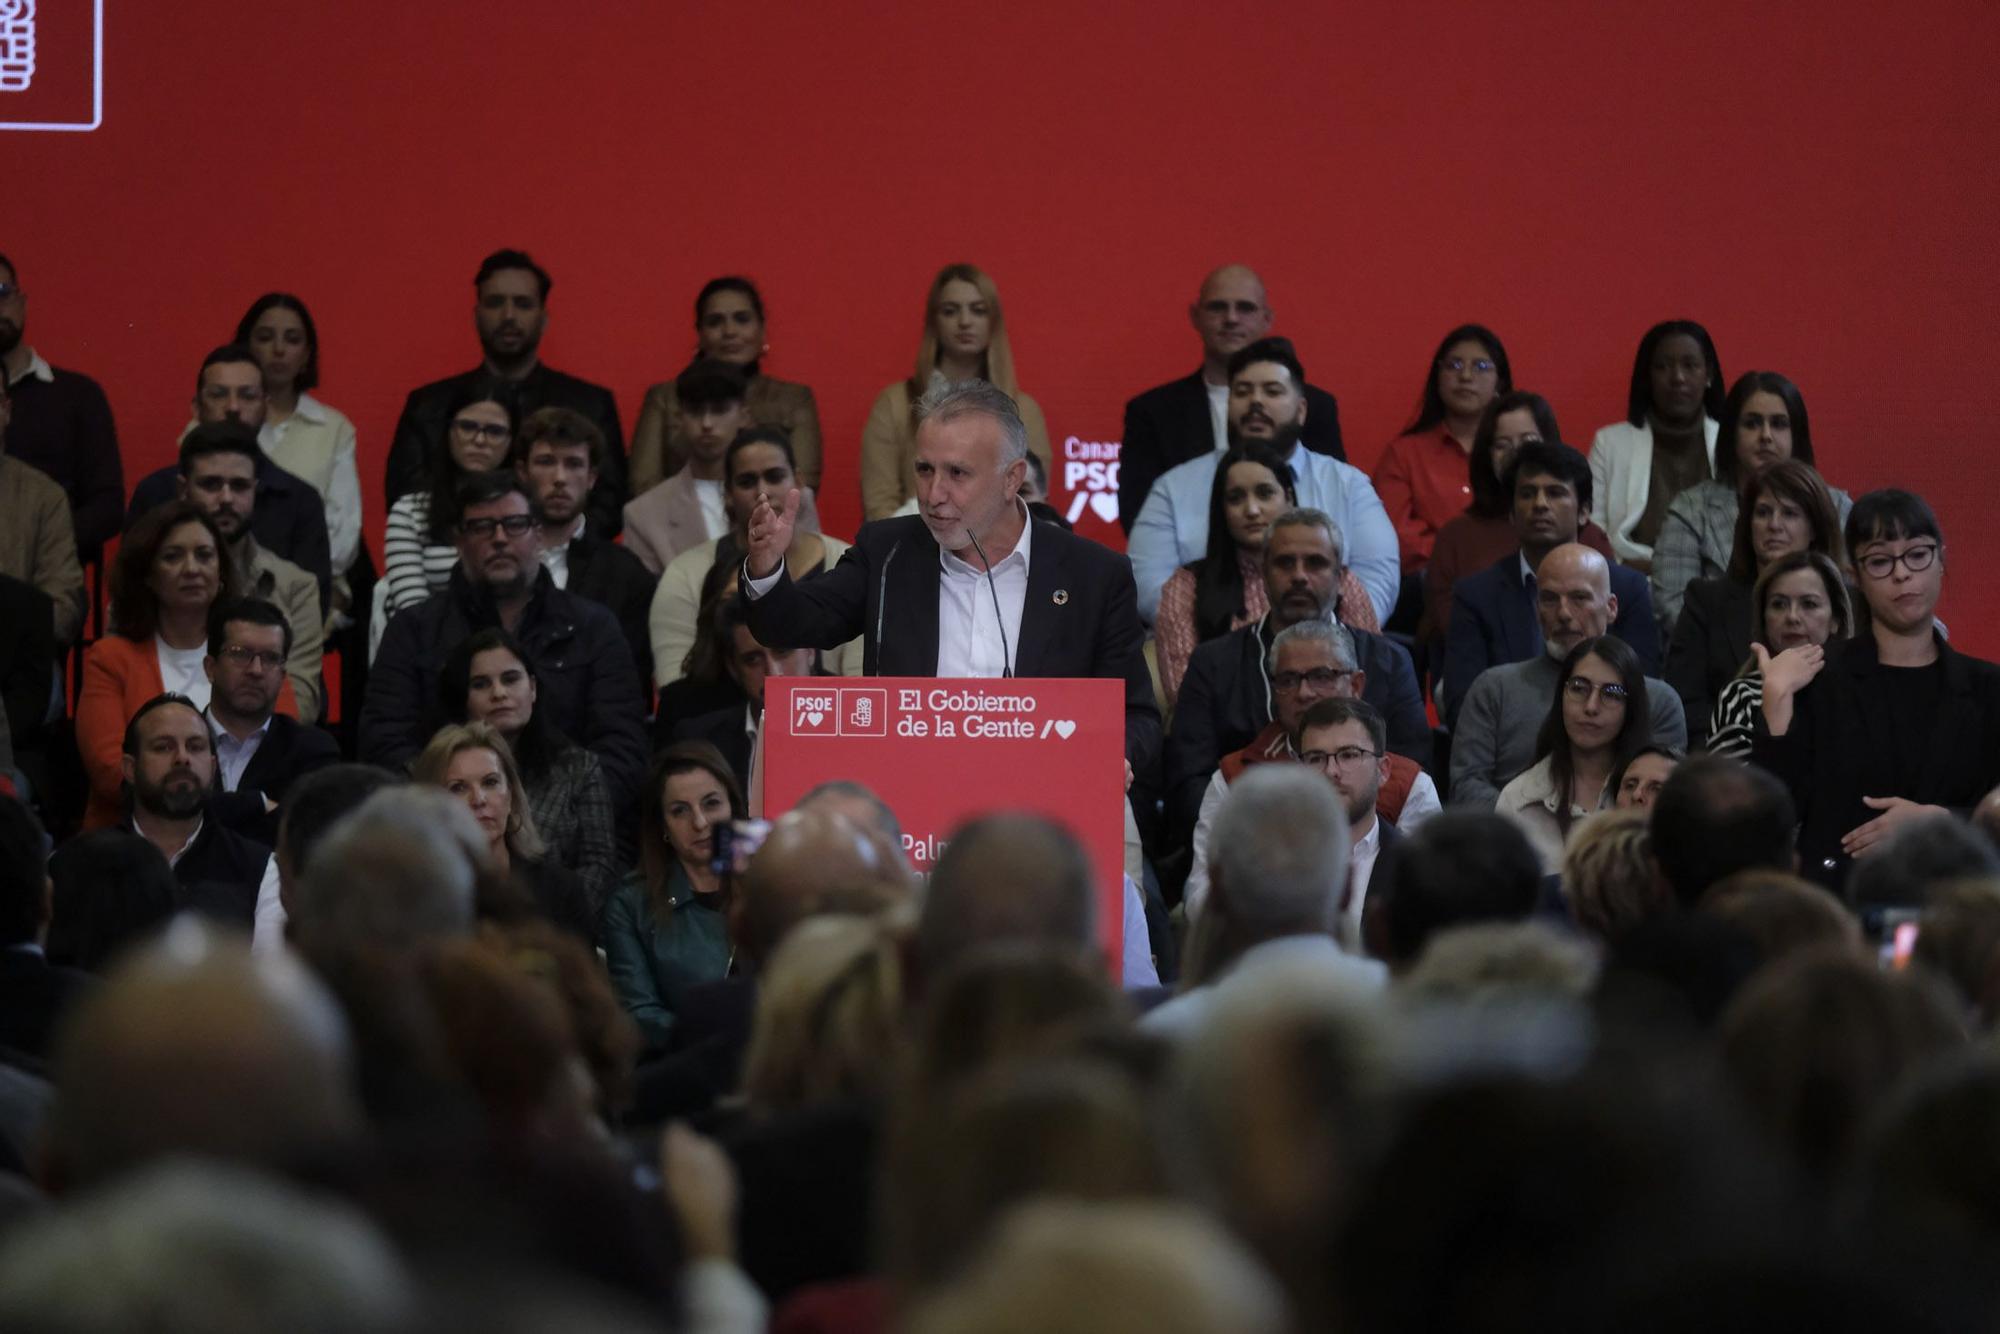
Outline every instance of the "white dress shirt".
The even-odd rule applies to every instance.
[[[566,590],[569,575],[568,556],[571,542],[582,533],[585,525],[585,516],[580,515],[574,521],[569,535],[559,544],[549,543],[545,537],[540,556],[541,562],[549,572],[556,587]]]
[[[1226,452],[1228,446],[1227,423],[1227,410],[1231,386],[1224,384],[1205,384],[1209,403],[1213,436],[1217,453]]]
[[[206,712],[215,741],[215,750],[223,792],[237,792],[245,770],[258,751],[271,726],[269,717],[246,738],[239,740],[222,725]]]
[[[1350,853],[1350,878],[1336,932],[1340,944],[1351,953],[1361,954],[1361,924],[1366,894],[1380,848],[1381,820],[1375,813],[1369,812],[1369,831],[1361,837],[1352,841]]]

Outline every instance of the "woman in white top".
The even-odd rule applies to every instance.
[[[356,431],[349,418],[311,396],[319,381],[319,345],[315,325],[305,304],[297,296],[275,291],[258,297],[238,323],[235,341],[249,348],[261,367],[267,413],[259,434],[259,444],[273,461],[317,490],[325,504],[332,570],[336,577],[346,574],[359,549],[364,514],[356,462]]]
[[[1685,319],[1655,324],[1640,341],[1628,394],[1628,420],[1603,427],[1595,436],[1590,453],[1597,518],[1611,538],[1615,558],[1644,572],[1650,569],[1652,549],[1669,505],[1681,491],[1713,476],[1713,460],[1723,403],[1723,376],[1712,340],[1700,324]]]
[[[1612,777],[1650,740],[1650,714],[1644,673],[1634,652],[1620,639],[1607,635],[1581,641],[1563,659],[1554,698],[1538,737],[1536,763],[1501,790],[1495,809],[1521,826],[1539,856],[1544,875],[1559,872],[1565,843],[1586,816],[1613,803]]]
[[[455,489],[463,476],[505,466],[518,425],[513,397],[489,385],[466,390],[447,414],[447,448],[439,454],[430,490],[405,494],[392,505],[387,518],[385,553],[386,610],[390,615],[423,601],[444,588],[458,557],[453,534],[457,519]]]

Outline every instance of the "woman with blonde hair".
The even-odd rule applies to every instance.
[[[924,327],[912,377],[887,386],[878,396],[863,431],[860,463],[864,518],[874,520],[892,516],[914,501],[915,430],[911,410],[936,378],[951,382],[982,378],[1014,398],[1027,429],[1029,450],[1048,468],[1052,457],[1046,424],[1039,405],[1019,388],[998,292],[991,278],[972,264],[946,265],[933,280],[927,300]]]
[[[1639,806],[1627,806],[1594,814],[1582,823],[1564,851],[1561,870],[1562,892],[1573,920],[1584,932],[1601,940],[1610,940],[1646,920],[1672,912],[1675,899],[1653,864],[1649,809]]]
[[[411,765],[412,777],[418,782],[441,788],[464,803],[488,838],[488,856],[493,866],[528,897],[537,911],[559,925],[594,943],[596,936],[587,890],[578,875],[548,856],[532,815],[527,791],[508,743],[496,728],[482,721],[442,726]]]
[[[810,918],[788,932],[760,974],[752,1032],[745,1059],[742,1093],[753,1114],[784,1114],[837,1103],[875,1103],[885,1096],[902,1032],[903,979],[900,947],[892,928],[882,920],[842,914]]]

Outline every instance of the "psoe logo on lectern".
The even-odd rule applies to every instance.
[[[0,131],[88,132],[102,125],[103,0],[0,0]]]

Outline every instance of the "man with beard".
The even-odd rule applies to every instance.
[[[24,341],[27,299],[12,261],[0,255],[0,372],[13,402],[12,417],[4,431],[5,453],[51,476],[64,490],[72,518],[74,543],[83,560],[96,560],[105,541],[119,534],[124,493],[123,472],[112,413],[102,389],[90,377],[74,371],[53,367]]]
[[[539,347],[546,325],[551,276],[525,252],[505,248],[484,258],[475,277],[474,326],[484,354],[480,367],[421,387],[409,393],[395,433],[386,470],[386,504],[430,486],[434,466],[446,446],[447,414],[461,392],[482,385],[508,384],[524,417],[550,405],[574,409],[599,429],[606,444],[586,506],[594,535],[607,541],[620,533],[626,484],[624,445],[614,397],[609,390],[547,367],[539,359]]]
[[[216,758],[210,726],[192,701],[181,695],[162,694],[142,705],[129,722],[124,736],[122,770],[130,801],[130,828],[166,855],[181,890],[180,906],[250,930],[261,891],[275,897],[279,887],[272,849],[227,829],[220,821],[207,818],[216,778]]]
[[[557,588],[605,606],[617,619],[638,668],[643,691],[654,679],[648,619],[657,581],[631,551],[588,530],[585,502],[597,484],[607,448],[603,432],[584,415],[567,408],[549,406],[529,415],[514,446],[514,465],[541,517],[541,558]]]
[[[455,647],[477,629],[498,625],[512,633],[534,656],[539,677],[535,709],[564,737],[598,754],[616,810],[630,810],[643,783],[646,755],[641,694],[631,654],[614,616],[602,606],[557,587],[539,558],[540,518],[516,473],[499,470],[465,477],[459,488],[458,561],[443,592],[398,613],[387,626],[370,677],[360,719],[359,759],[401,772],[447,719],[438,690],[446,661]]]
[[[1364,701],[1331,697],[1307,708],[1292,735],[1292,747],[1300,762],[1325,774],[1343,805],[1349,821],[1349,878],[1338,909],[1335,936],[1344,948],[1355,954],[1364,953],[1361,927],[1364,904],[1401,835],[1397,825],[1379,815],[1377,804],[1379,791],[1390,776],[1385,724],[1380,714]]]
[[[233,422],[197,426],[183,441],[180,452],[180,495],[211,519],[227,544],[227,557],[235,568],[237,587],[279,609],[287,625],[288,650],[279,666],[292,682],[301,719],[318,719],[324,699],[322,676],[324,629],[317,585],[311,573],[261,546],[253,531],[258,495],[257,462],[261,453],[248,429]]]
[[[1236,352],[1269,333],[1273,317],[1260,276],[1246,266],[1231,264],[1208,274],[1187,314],[1203,345],[1203,363],[1193,374],[1139,394],[1126,404],[1119,460],[1119,521],[1128,534],[1159,475],[1173,466],[1228,447],[1229,360]],[[1307,449],[1344,461],[1335,397],[1317,386],[1305,386],[1308,414],[1301,442]]]
[[[1168,802],[1175,829],[1191,830],[1210,777],[1224,756],[1250,742],[1273,719],[1277,697],[1309,688],[1319,690],[1345,674],[1360,678],[1359,692],[1388,720],[1388,748],[1421,764],[1433,753],[1430,729],[1408,651],[1378,634],[1344,626],[1354,645],[1357,666],[1351,675],[1328,666],[1273,672],[1269,661],[1277,634],[1298,623],[1332,621],[1343,568],[1342,532],[1330,517],[1316,509],[1296,509],[1278,517],[1267,530],[1262,568],[1271,611],[1258,621],[1199,646],[1192,655],[1176,706],[1167,751]],[[1395,560],[1392,530],[1388,554]]]
[[[1347,561],[1367,591],[1380,623],[1388,623],[1400,585],[1400,558],[1395,531],[1367,475],[1345,463],[1305,448],[1300,440],[1309,414],[1304,372],[1287,339],[1267,338],[1246,345],[1229,359],[1228,443],[1258,440],[1286,456],[1295,478],[1296,504],[1329,513],[1346,541]],[[1162,588],[1176,570],[1206,554],[1211,496],[1219,454],[1211,452],[1169,469],[1152,488],[1133,525],[1128,549],[1137,585],[1141,617],[1151,623]]]
[[[202,426],[232,426],[251,439],[256,488],[249,524],[261,546],[308,572],[316,582],[322,619],[330,606],[332,572],[329,535],[323,498],[307,483],[274,462],[255,444],[266,415],[261,366],[247,347],[227,345],[209,352],[198,373],[193,403],[194,421],[183,434],[183,444]],[[183,492],[183,473],[179,465],[169,465],[146,476],[135,488],[127,514],[128,525],[150,510],[174,499]]]
[[[321,728],[275,712],[278,696],[295,643],[293,628],[278,605],[252,596],[218,603],[210,616],[208,652],[203,665],[212,687],[207,713],[214,734],[221,793],[215,800],[216,817],[238,831],[275,848],[282,803],[296,779],[339,760],[337,742]]]

